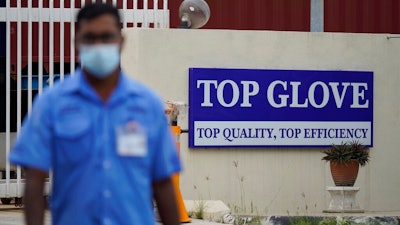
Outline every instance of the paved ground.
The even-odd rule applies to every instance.
[[[16,207],[13,205],[4,205],[0,204],[0,225],[24,225],[23,209],[21,208]],[[221,225],[219,224],[201,220],[197,220],[193,219],[191,223],[188,224],[195,225]],[[50,217],[50,213],[46,212],[45,219],[45,225],[51,225]]]
[[[23,209],[10,205],[12,206],[8,206],[0,205],[0,225],[20,225],[24,224]],[[46,213],[45,221],[45,225],[50,225],[50,214],[48,213]]]
[[[23,209],[12,205],[4,205],[0,204],[0,225],[24,225]],[[322,216],[342,216],[369,217],[385,217],[389,219],[392,217],[397,218],[396,221],[399,221],[395,223],[388,222],[383,224],[396,224],[400,221],[400,211],[393,211],[391,212],[372,212],[356,214],[351,214],[333,213],[327,214],[320,213],[307,216],[311,216],[317,216],[315,217]],[[193,219],[191,223],[188,223],[188,225],[223,225],[219,223],[208,222],[210,221],[199,220]],[[51,225],[50,217],[50,213],[46,211],[45,220],[45,225]],[[274,217],[279,217],[278,215]],[[382,224],[384,223],[379,223]],[[157,224],[160,225],[162,224]]]
[[[0,203],[0,225],[24,225],[23,209],[18,207],[16,207],[13,205],[1,205]],[[45,225],[50,225],[50,215],[47,211],[45,217]]]

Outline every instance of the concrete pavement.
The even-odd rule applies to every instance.
[[[18,207],[16,207],[13,205],[4,205],[0,204],[0,225],[23,225],[24,223],[23,209]],[[221,224],[206,221],[202,220],[192,219],[192,222],[187,224],[196,225],[219,225]],[[51,225],[51,217],[49,212],[47,211],[45,215],[45,225]]]
[[[1,205],[0,203],[0,225],[23,225],[24,223],[23,209],[18,207],[16,207],[13,205]],[[45,225],[51,225],[51,221],[50,213],[46,212],[45,217]]]
[[[400,224],[400,211],[394,211],[392,212],[369,212],[356,214],[342,213],[319,213],[311,215],[306,216],[308,220],[317,220],[323,218],[331,217],[335,218],[344,218],[355,222],[350,224],[380,224],[391,225]],[[4,205],[0,204],[0,225],[23,225],[24,223],[23,209],[16,207],[13,205]],[[261,224],[265,225],[290,224],[291,219],[293,222],[296,218],[304,221],[304,216],[300,217],[296,216],[283,216],[269,216],[261,218]],[[187,225],[221,225],[221,223],[216,223],[203,220],[192,219],[192,222]],[[51,217],[49,212],[46,212],[45,217],[45,225],[51,225]]]

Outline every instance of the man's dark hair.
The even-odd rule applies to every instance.
[[[91,4],[87,4],[82,8],[81,8],[77,15],[77,28],[78,30],[80,26],[80,22],[83,20],[91,20],[106,14],[112,15],[116,20],[116,24],[119,29],[121,29],[121,18],[117,8],[116,9],[113,5],[106,3],[89,3]]]

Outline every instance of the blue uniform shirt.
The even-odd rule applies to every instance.
[[[53,170],[53,176],[51,205],[53,225],[70,225],[74,224],[85,225],[99,224],[110,225],[130,225],[134,224],[153,225],[154,221],[152,201],[152,183],[169,177],[180,170],[180,164],[164,111],[163,105],[155,94],[143,86],[129,79],[121,71],[119,83],[106,104],[102,101],[87,81],[81,70],[77,70],[75,75],[47,90],[35,100],[32,112],[29,118],[25,120],[20,134],[14,146],[10,156],[10,162],[26,167],[32,167],[46,171]],[[145,152],[137,155],[127,155],[121,156],[117,151],[117,138],[116,129],[130,123],[138,124],[146,138],[147,147]]]

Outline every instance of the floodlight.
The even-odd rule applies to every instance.
[[[210,9],[207,3],[203,0],[184,0],[180,6],[179,11],[179,16],[181,20],[181,28],[195,28],[193,29],[199,28],[205,25],[209,19],[210,15]]]

